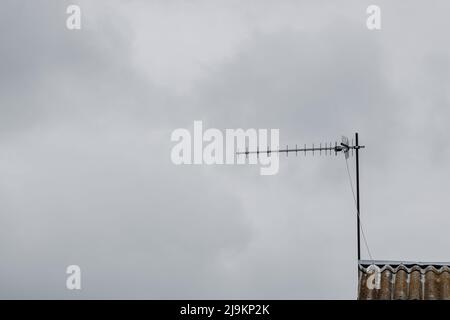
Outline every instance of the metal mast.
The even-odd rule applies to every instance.
[[[358,133],[355,133],[355,148],[356,158],[355,156],[356,162],[356,188],[357,198],[356,202],[357,210],[357,244],[358,260],[359,262],[361,258],[360,255],[360,198],[359,177],[359,150],[361,147],[358,142]]]

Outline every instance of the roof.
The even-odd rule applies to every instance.
[[[358,293],[358,300],[450,300],[450,263],[440,262],[414,262],[392,261],[368,261],[362,260],[359,262]]]

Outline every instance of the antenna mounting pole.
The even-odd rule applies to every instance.
[[[355,133],[355,143],[356,163],[356,183],[357,203],[357,250],[358,262],[359,262],[361,257],[360,256],[360,202],[359,181],[359,149],[360,147],[358,141],[358,133]]]

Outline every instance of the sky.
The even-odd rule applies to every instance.
[[[203,121],[204,128],[279,128],[281,146],[335,141],[359,131],[360,143],[366,146],[360,155],[361,187],[361,219],[373,259],[404,261],[450,261],[448,193],[450,182],[448,131],[450,92],[449,1],[399,1],[223,1],[139,1],[102,0],[98,1],[4,0],[0,6],[0,299],[355,299],[357,286],[356,215],[344,157],[281,156],[279,174],[261,177],[257,165],[174,165],[169,157],[174,144],[170,135],[177,127],[192,130],[195,119]],[[72,3],[81,6],[81,30],[66,29],[66,7]],[[75,264],[81,267],[82,290],[66,289],[66,267]],[[381,7],[381,30],[368,30],[366,8],[373,3]],[[354,158],[349,159],[350,172],[354,173]],[[363,246],[362,259],[370,258]]]

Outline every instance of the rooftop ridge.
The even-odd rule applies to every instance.
[[[410,261],[378,260],[359,260],[359,265],[361,266],[378,265],[376,266],[385,265],[391,265],[389,266],[397,265],[395,266],[401,265],[408,266],[412,265],[421,266],[449,266],[450,268],[450,262],[432,262],[414,261]]]

